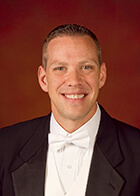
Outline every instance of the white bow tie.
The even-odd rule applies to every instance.
[[[68,144],[73,144],[79,147],[86,148],[88,148],[89,144],[90,138],[87,131],[85,130],[84,130],[80,132],[76,132],[73,134],[65,136],[59,134],[49,133],[49,143],[52,150],[52,151],[56,151],[61,149],[65,147]]]

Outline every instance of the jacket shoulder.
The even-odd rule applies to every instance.
[[[135,163],[139,163],[140,165],[140,150],[139,146],[140,142],[140,130],[137,128],[125,123],[121,122],[117,120],[113,119],[114,121],[117,133],[118,140],[122,151],[125,156],[125,159],[127,159],[126,157],[129,157],[131,160],[128,161],[131,162],[133,160]]]
[[[138,137],[140,140],[140,129],[135,127],[128,124],[115,119],[113,119],[115,125],[117,130],[118,131],[124,134],[126,134],[130,136],[130,135],[136,137]]]
[[[100,106],[101,110],[101,120],[100,127],[98,135],[99,140],[103,142],[101,143],[105,143],[104,145],[104,149],[106,144],[105,140],[114,142],[118,141],[118,145],[122,148],[122,151],[128,152],[129,155],[131,151],[133,155],[138,154],[136,153],[140,154],[140,148],[138,148],[138,147],[140,143],[140,131],[139,129],[128,124],[120,121],[116,119],[111,117],[104,109],[102,106]],[[128,150],[129,148],[130,150],[130,151]]]
[[[40,117],[25,121],[17,123],[13,125],[1,128],[0,131],[0,146],[6,143],[7,145],[7,142],[10,146],[10,143],[16,142],[20,142],[25,140],[25,141],[29,139],[34,133],[40,125],[41,124],[46,122],[50,115],[46,115],[48,116],[44,116]]]

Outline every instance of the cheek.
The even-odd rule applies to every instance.
[[[62,82],[62,77],[56,77],[58,76],[50,75],[52,76],[48,77],[48,90],[51,91],[55,91],[61,86]]]
[[[87,86],[91,86],[90,87],[93,91],[94,89],[99,88],[99,77],[97,75],[93,75],[91,76],[86,78],[86,83],[89,85]]]

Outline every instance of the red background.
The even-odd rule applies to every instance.
[[[92,30],[97,36],[102,47],[103,59],[106,63],[108,70],[108,79],[106,85],[100,92],[99,101],[110,114],[113,117],[140,128],[139,110],[140,102],[140,92],[139,88],[140,80],[139,78],[140,74],[140,0],[134,0],[69,0],[31,0],[27,1],[11,0],[2,0],[0,3],[0,26],[1,30],[0,37],[0,127],[6,126],[11,124],[47,114],[50,110],[49,99],[47,94],[43,93],[38,84],[37,77],[37,69],[41,62],[42,45],[45,38],[49,31],[60,24],[69,23],[75,23],[84,25]]]

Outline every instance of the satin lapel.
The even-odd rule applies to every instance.
[[[17,196],[43,196],[44,194],[45,173],[46,159],[46,151],[47,147],[45,142],[44,144],[40,149],[29,161],[25,163],[20,167],[13,172],[12,173],[13,182],[14,186],[15,194]]]
[[[87,187],[86,196],[94,196],[92,195],[99,196],[118,196],[120,191],[122,187],[124,182],[120,175],[118,174],[106,158],[100,149],[97,143],[95,146],[94,154],[91,166],[89,178]]]
[[[39,121],[38,126],[34,128],[34,133],[32,136],[21,151],[13,163],[11,170],[13,182],[15,193],[16,196],[43,196],[44,194],[45,175],[46,161],[47,152],[48,144],[48,134],[50,127],[49,128],[50,122],[50,114],[46,117],[41,118],[37,121]]]
[[[120,145],[119,144],[119,139],[117,135],[117,132],[115,124],[113,119],[106,113],[104,109],[100,106],[101,112],[101,120],[94,150],[89,177],[86,196],[90,196],[94,195],[99,196],[118,196],[121,189],[123,185],[123,180],[117,172],[117,167],[118,165],[123,163],[124,160]]]

